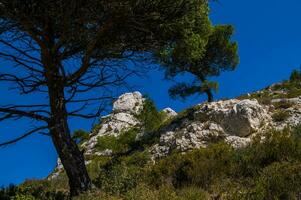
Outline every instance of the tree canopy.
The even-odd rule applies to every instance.
[[[231,37],[234,31],[233,27],[229,25],[221,25],[213,26],[210,24],[206,24],[208,30],[207,34],[199,34],[203,36],[200,38],[192,33],[188,32],[189,42],[179,40],[169,45],[168,51],[161,53],[162,61],[165,68],[166,76],[167,78],[171,78],[183,73],[187,72],[194,75],[196,78],[189,83],[181,82],[173,86],[169,91],[171,97],[178,97],[185,98],[193,94],[197,93],[201,94],[206,93],[208,97],[208,102],[213,101],[212,89],[217,90],[218,86],[217,82],[209,81],[208,78],[214,76],[219,76],[222,71],[231,71],[235,69],[239,61],[237,51],[238,47],[236,42],[231,42]],[[194,52],[190,50],[194,48]],[[207,17],[208,13],[206,13]]]

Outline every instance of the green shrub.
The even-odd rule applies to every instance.
[[[139,151],[130,151],[109,157],[89,156],[92,162],[86,167],[97,189],[75,198],[75,200],[96,200],[100,199],[107,200],[159,200],[163,199],[178,200],[216,199],[231,200],[248,200],[299,199],[301,191],[301,124],[294,129],[286,128],[282,131],[271,130],[261,134],[261,138],[254,138],[251,144],[243,149],[235,150],[229,145],[221,143],[211,145],[206,148],[197,149],[184,154],[175,152],[153,164],[147,149]],[[17,187],[12,187],[0,190],[0,199],[28,199],[63,200],[68,198],[68,182],[64,172],[58,178],[50,181],[44,180],[35,180],[27,181]],[[124,144],[132,142],[127,138],[121,137],[122,148],[115,148],[123,151],[129,147],[124,148]]]
[[[126,193],[129,190],[136,187],[138,183],[144,181],[145,177],[147,173],[147,168],[146,166],[149,162],[150,158],[147,152],[137,152],[129,156],[125,156],[114,160],[106,166],[102,168],[98,177],[95,181],[95,185],[97,185],[101,190],[106,192],[106,193],[118,195]]]
[[[300,82],[301,80],[301,75],[300,71],[297,70],[293,70],[290,76],[290,82]]]
[[[11,200],[35,200],[37,199],[32,196],[33,195],[28,195],[18,194],[17,195],[11,198]]]
[[[163,112],[158,112],[158,111],[153,101],[151,100],[147,97],[145,97],[146,100],[144,101],[143,108],[140,112],[136,117],[142,124],[142,128],[144,132],[152,132],[157,130],[166,119],[166,114]]]
[[[178,197],[179,195],[179,200],[209,200],[210,198],[209,194],[207,192],[200,188],[196,187],[184,187],[177,191]]]
[[[120,197],[110,195],[105,193],[98,190],[93,190],[89,192],[87,192],[76,197],[72,198],[72,200],[122,200],[122,198]]]
[[[260,92],[251,93],[250,95],[243,95],[237,98],[241,100],[246,99],[255,99],[261,104],[265,105],[269,105],[271,104],[271,100],[274,98],[275,98],[272,94],[272,93],[266,90],[263,90]]]
[[[295,137],[295,135],[291,135],[291,130],[287,128],[281,132],[273,130],[265,134],[265,138],[263,141],[259,140],[255,140],[253,144],[250,146],[237,152],[235,158],[235,162],[238,164],[234,167],[238,167],[234,171],[234,175],[244,177],[253,176],[257,176],[262,169],[275,162],[279,162],[292,161],[297,160],[301,158],[301,151],[300,140]]]
[[[273,121],[278,122],[282,122],[286,120],[290,117],[290,113],[288,111],[284,110],[277,110],[277,111],[273,113],[272,117]]]
[[[294,70],[291,75],[289,80],[286,80],[278,84],[276,84],[271,87],[272,90],[271,92],[269,87],[259,92],[253,93],[249,95],[243,95],[237,98],[240,99],[250,99],[254,98],[258,100],[259,103],[263,104],[270,105],[272,99],[283,98],[294,98],[300,96],[301,96],[301,76],[299,71],[295,70]],[[273,91],[283,91],[280,93],[274,93]]]
[[[207,188],[214,179],[223,177],[231,168],[231,158],[234,154],[234,150],[228,145],[222,143],[213,145],[210,148],[204,149],[195,150],[186,154],[175,154],[169,157],[162,160],[155,166],[150,175],[150,179],[153,185],[157,186],[161,184],[167,184],[171,183],[174,187],[178,187],[177,188],[190,185],[194,185],[198,187]]]
[[[89,138],[89,133],[81,129],[74,131],[73,136],[72,134],[72,139],[78,144],[82,143],[88,140]]]
[[[256,186],[255,192],[251,195],[254,199],[263,200],[276,200],[280,199],[282,200],[299,199],[301,196],[301,163],[296,163],[284,162],[282,163],[276,163],[272,164],[264,169],[257,181]]]
[[[136,128],[132,128],[132,129],[122,132],[118,137],[112,136],[105,136],[99,137],[96,145],[95,148],[100,151],[105,151],[103,150],[109,149],[113,151],[115,153],[123,153],[128,151],[132,148],[133,148],[136,143],[136,137],[138,133],[138,129]]]
[[[111,158],[107,156],[96,156],[92,158],[94,159],[89,159],[92,161],[87,165],[86,165],[88,173],[91,179],[93,180],[97,178],[99,176],[101,168],[102,168],[106,165],[111,161]]]
[[[276,110],[277,109],[287,109],[293,106],[294,104],[292,102],[288,101],[281,101],[277,102],[273,103],[273,104]]]
[[[0,194],[1,200],[6,200],[4,199],[22,200],[34,200],[38,199],[53,200],[63,200],[68,199],[68,188],[65,189],[60,187],[60,184],[53,183],[52,181],[44,180],[28,180],[16,187],[14,187],[13,192],[10,187],[4,190],[6,190],[6,195],[3,199],[1,195]]]

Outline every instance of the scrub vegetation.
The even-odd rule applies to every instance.
[[[245,200],[298,199],[301,193],[301,125],[294,128],[286,128],[282,131],[271,130],[263,133],[266,139],[254,138],[252,143],[244,149],[236,150],[223,142],[211,145],[207,148],[198,149],[182,154],[176,152],[153,163],[147,150],[148,144],[144,144],[143,148],[135,146],[136,129],[130,129],[127,133],[129,137],[122,136],[118,138],[105,137],[99,141],[98,148],[103,149],[109,148],[114,149],[116,153],[108,157],[95,155],[90,157],[91,161],[86,167],[95,187],[89,192],[73,198],[77,200],[96,200],[100,199],[109,200],[157,200],[161,199],[174,200],[223,199],[236,200]],[[59,200],[69,199],[68,177],[62,172],[57,179],[49,180],[29,180],[18,186],[11,186],[0,191],[0,199],[31,200],[40,199]],[[155,108],[150,102],[150,107]],[[155,125],[154,130],[160,125]]]

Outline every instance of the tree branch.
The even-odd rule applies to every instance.
[[[0,142],[0,147],[1,147],[15,143],[23,139],[36,132],[47,128],[47,126],[42,126],[44,127],[40,127],[32,130],[26,133],[21,136],[11,140],[1,143]]]
[[[11,117],[15,115],[21,117],[25,117],[41,121],[48,122],[49,122],[49,118],[42,115],[37,114],[34,112],[41,112],[39,111],[25,111],[19,110],[12,108],[0,108],[0,112],[4,113],[9,114],[8,117]]]

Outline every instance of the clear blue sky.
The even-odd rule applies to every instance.
[[[301,61],[301,26],[300,22],[301,16],[301,0],[246,0],[242,1],[234,0],[220,0],[220,2],[211,4],[212,13],[211,18],[215,24],[223,24],[228,23],[234,25],[236,30],[234,40],[238,41],[239,45],[240,64],[235,72],[225,73],[217,79],[220,83],[220,90],[215,96],[218,98],[229,98],[237,96],[241,94],[260,89],[268,85],[282,80],[287,78],[293,69],[299,68]],[[10,183],[18,184],[26,179],[39,178],[44,178],[52,171],[55,166],[57,157],[55,151],[49,138],[35,135],[28,138],[14,145],[4,148],[0,148],[0,185],[6,185]],[[171,107],[177,111],[180,111],[194,104],[201,102],[203,98],[197,98],[193,97],[184,102],[171,100],[168,96],[167,91],[171,83],[164,81],[162,72],[152,72],[147,80],[137,79],[133,80],[137,86],[137,90],[149,95],[155,102],[159,109],[167,107]],[[12,121],[14,122],[0,124],[0,141],[16,136],[21,133],[28,125],[29,121]],[[70,121],[72,130],[83,128],[87,130],[91,129],[91,121],[78,121]],[[6,92],[6,86],[0,86],[0,102],[15,101],[15,96],[9,97],[13,92]],[[29,103],[34,100],[29,98],[22,101]]]

